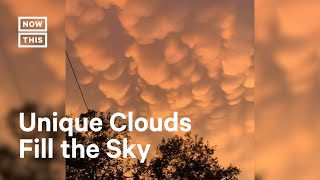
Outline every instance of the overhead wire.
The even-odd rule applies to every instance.
[[[16,73],[14,72],[14,68],[12,68],[12,65],[9,61],[7,57],[5,57],[4,63],[6,64],[7,68],[6,68],[12,79],[11,82],[14,82],[12,83],[15,87],[16,92],[17,90],[17,94],[20,100],[25,100],[25,95],[24,97],[23,92],[20,86],[19,85],[18,79]],[[89,111],[89,108],[83,92],[79,82],[75,71],[73,67],[72,63],[68,54],[67,50],[65,50],[66,55],[76,82],[81,95],[85,106],[88,111]],[[4,56],[4,54],[1,55]]]
[[[79,91],[80,91],[83,101],[88,111],[89,111],[89,110],[84,94],[82,90],[76,74],[70,59],[68,53],[66,49],[65,51],[66,55],[72,71],[75,79],[78,86]]]

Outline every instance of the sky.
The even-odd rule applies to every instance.
[[[36,0],[20,1],[2,0],[0,3],[0,37],[1,41],[0,46],[0,81],[1,85],[0,92],[0,101],[1,105],[0,112],[0,148],[9,147],[16,155],[17,160],[13,163],[20,163],[21,167],[27,165],[30,169],[35,168],[30,163],[18,158],[19,148],[19,136],[17,136],[17,129],[12,129],[10,125],[14,122],[18,122],[18,118],[14,118],[8,117],[8,113],[14,110],[22,111],[22,109],[26,103],[32,103],[38,105],[37,113],[50,112],[57,111],[60,115],[64,115],[65,89],[66,69],[65,62],[65,28],[64,13],[60,13],[65,6],[63,0],[52,1],[48,0]],[[43,15],[48,16],[48,49],[19,49],[17,43],[18,16],[38,16]],[[54,169],[55,174],[57,178],[64,179],[65,175],[64,160],[56,158],[50,167]]]
[[[213,145],[217,145],[217,155],[222,164],[227,165],[231,163],[239,167],[242,171],[240,179],[253,179],[254,171],[267,179],[317,179],[319,158],[319,110],[320,71],[319,28],[319,0],[263,0],[234,2],[230,0],[222,1],[202,0],[198,1],[176,0],[167,1],[153,0],[97,0],[93,1],[79,0],[54,1],[44,0],[28,0],[28,4],[21,1],[2,0],[0,4],[1,45],[0,52],[0,102],[5,105],[0,109],[1,115],[0,146],[4,143],[17,147],[17,140],[13,141],[4,116],[10,109],[19,107],[24,102],[32,101],[44,108],[58,109],[66,103],[66,113],[76,115],[86,110],[66,60],[64,52],[65,44],[77,73],[89,107],[100,111],[121,112],[133,111],[137,116],[168,116],[174,111],[178,111],[180,116],[189,116],[192,120],[192,132],[201,135]],[[17,49],[17,16],[22,15],[26,16],[44,14],[48,15],[49,25],[49,49]],[[144,136],[133,135],[132,141],[145,143],[156,142],[164,136],[171,137],[169,133],[153,134],[149,133]]]
[[[42,109],[58,109],[63,106],[65,97],[65,55],[64,51],[65,47],[64,15],[56,15],[53,11],[64,8],[63,1],[57,1],[53,2],[37,0],[33,0],[28,3],[17,3],[17,1],[9,1],[5,0],[0,2],[1,22],[0,20],[1,29],[0,40],[1,38],[0,51],[0,79],[2,85],[0,89],[0,101],[3,105],[0,111],[2,117],[0,123],[4,122],[4,115],[11,109],[21,107],[24,103],[29,102],[39,104]],[[17,20],[22,14],[26,16],[32,16],[46,13],[50,22],[48,25],[49,32],[48,38],[50,42],[48,49],[19,49],[17,46]],[[6,140],[7,138],[1,139]],[[50,33],[50,31],[55,33]]]
[[[141,0],[119,1],[101,0],[93,1],[79,0],[75,1],[67,0],[66,5],[66,25],[67,49],[83,90],[89,108],[104,112],[124,112],[133,111],[136,117],[168,117],[176,110],[180,117],[186,116],[192,119],[192,132],[204,137],[212,145],[217,145],[217,155],[223,165],[227,166],[231,163],[242,170],[241,179],[253,179],[254,173],[254,135],[254,117],[253,108],[255,80],[253,59],[254,49],[253,1],[249,0],[238,2],[233,1],[185,0],[173,0],[169,1],[157,0]],[[66,113],[77,114],[86,111],[84,104],[69,66],[67,66],[67,76]],[[152,143],[153,150],[161,138],[173,136],[175,133],[146,133],[146,135],[133,134],[131,142]]]
[[[320,95],[319,97],[320,83],[320,35],[319,37],[320,24],[314,21],[320,18],[320,1],[314,0],[309,0],[305,1],[299,0],[283,0],[279,1],[273,0],[270,1],[258,0],[255,3],[255,35],[256,47],[255,58],[256,68],[255,72],[256,76],[255,113],[256,131],[255,135],[256,139],[256,173],[260,174],[264,179],[319,179],[318,165],[320,161],[319,154],[320,147],[319,140],[320,131],[319,110]]]

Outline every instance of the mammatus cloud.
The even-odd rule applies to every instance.
[[[266,1],[258,0],[256,2],[255,29],[257,49],[256,50],[256,60],[257,64],[256,69],[257,79],[256,98],[256,137],[257,141],[256,146],[256,172],[261,175],[263,179],[316,179],[320,176],[316,167],[320,160],[318,154],[320,146],[318,138],[320,133],[319,124],[319,101],[320,53],[319,49],[320,39],[319,33],[320,29],[320,24],[313,21],[320,16],[318,11],[320,7],[320,2],[312,0],[302,1],[297,0],[293,1],[281,0],[283,1]]]
[[[242,168],[242,179],[252,179],[254,174],[253,145],[254,120],[253,115],[254,66],[253,61],[253,1],[248,1],[237,3],[230,1],[197,1],[193,0],[153,1],[145,0],[116,1],[106,0],[88,1],[82,0],[76,1],[66,0],[66,26],[68,50],[75,65],[90,107],[104,111],[134,111],[138,115],[158,117],[165,117],[171,115],[173,111],[178,111],[181,116],[188,116],[192,119],[193,131],[218,145],[218,153],[222,162],[232,163]],[[85,110],[79,96],[75,94],[74,81],[70,79],[68,83],[67,108],[69,112],[78,113]],[[147,142],[151,139],[160,139],[162,135],[153,135],[149,134],[147,139],[140,139]],[[72,78],[72,74],[67,74],[67,78]]]

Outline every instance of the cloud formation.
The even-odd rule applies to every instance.
[[[159,117],[171,116],[173,111],[178,111],[181,116],[188,116],[192,119],[193,132],[205,137],[213,144],[217,144],[220,158],[223,162],[230,162],[240,167],[243,171],[242,176],[245,180],[253,177],[254,170],[253,151],[253,134],[254,130],[253,107],[254,74],[253,53],[253,1],[238,3],[231,1],[221,1],[217,2],[204,0],[199,1],[191,0],[155,1],[143,0],[122,1],[104,0],[88,1],[82,0],[76,1],[66,0],[67,13],[66,26],[68,49],[77,68],[90,108],[106,111],[134,111],[137,115]],[[80,98],[72,92],[75,90],[73,80],[68,80],[67,109],[73,112],[85,111]],[[151,139],[158,139],[163,137],[149,134],[143,141],[147,142]]]

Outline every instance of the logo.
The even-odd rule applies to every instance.
[[[27,16],[21,17],[22,16],[18,17],[18,47],[21,48],[47,48],[47,25],[48,27],[47,21],[47,17],[45,16]]]

